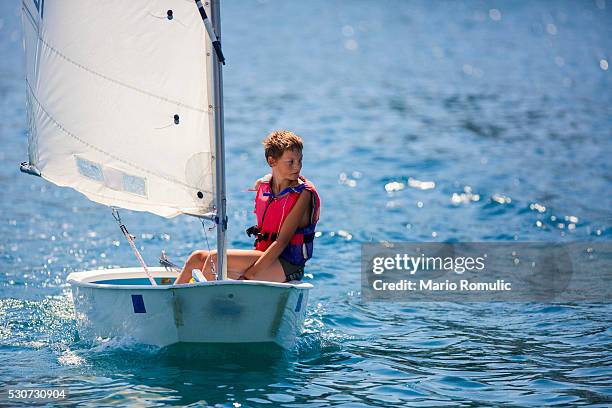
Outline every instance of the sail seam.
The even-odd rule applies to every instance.
[[[200,187],[190,185],[181,181],[171,178],[171,177],[155,173],[129,162],[103,150],[96,146],[80,138],[65,128],[48,112],[45,109],[36,96],[30,83],[26,77],[26,83],[32,97],[45,115],[49,118],[56,127],[64,133],[77,141],[94,150],[124,164],[149,175],[163,179],[171,183],[177,184],[188,188],[200,191]]]
[[[136,87],[112,78],[91,69],[73,60],[62,53],[44,40],[41,35],[38,35],[39,40],[50,50],[57,55],[69,63],[87,72],[112,83],[116,84],[140,93],[150,97],[152,97],[168,103],[202,113],[208,113],[208,110],[191,106],[181,102],[170,99]]]

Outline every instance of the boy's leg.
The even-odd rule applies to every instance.
[[[200,269],[204,275],[208,280],[214,280],[214,276],[211,269],[211,264],[213,261],[216,267],[217,263],[216,251],[210,251],[200,250],[192,253],[186,262],[181,273],[174,284],[187,283],[190,279],[192,269]],[[228,249],[227,254],[228,263],[227,267],[229,279],[236,279],[257,261],[263,253],[262,251],[252,250]],[[266,270],[261,272],[255,276],[256,280],[270,281],[275,282],[285,282],[286,278],[280,262],[277,260]]]
[[[227,271],[229,279],[237,279],[250,267],[259,259],[263,252],[254,250],[227,249]],[[217,265],[216,251],[212,251],[214,252],[212,256],[213,262]]]
[[[209,252],[205,250],[201,250],[199,251],[195,251],[190,255],[186,261],[184,266],[179,276],[175,281],[174,284],[180,284],[189,282],[189,281],[192,276],[192,269],[198,269],[202,270],[206,262],[209,258]]]
[[[265,281],[274,282],[278,282],[282,283],[286,282],[286,277],[282,266],[278,260],[275,260],[267,269],[260,272],[254,276],[253,280]]]
[[[228,252],[228,276],[232,279],[236,279],[250,267],[263,255],[263,251],[251,250],[242,250],[230,249]],[[275,282],[285,282],[286,278],[282,266],[278,260],[275,260],[267,269],[258,273],[253,279],[257,280]]]
[[[253,250],[227,249],[227,263],[228,279],[237,279],[263,255],[262,251]],[[285,282],[286,278],[282,266],[278,260],[275,260],[269,268],[255,276],[255,280],[278,282]],[[215,279],[210,270],[210,266],[211,262],[207,262],[205,268],[202,270],[208,280]],[[210,254],[213,262],[217,265],[216,251],[211,251]]]

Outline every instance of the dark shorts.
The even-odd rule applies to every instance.
[[[304,274],[304,265],[296,265],[289,262],[282,258],[279,258],[279,262],[280,262],[286,277],[286,282],[296,280],[298,281],[302,279]]]

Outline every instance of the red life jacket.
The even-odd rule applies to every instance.
[[[255,249],[265,251],[277,238],[283,223],[296,203],[302,191],[307,190],[311,192],[312,198],[310,223],[306,226],[297,228],[289,243],[280,256],[291,264],[304,265],[312,256],[314,235],[319,216],[320,201],[319,196],[313,184],[301,175],[302,184],[287,188],[275,196],[272,192],[270,186],[271,179],[261,182],[258,188],[255,200],[255,213],[257,217],[257,226],[247,229],[248,234],[256,233]]]

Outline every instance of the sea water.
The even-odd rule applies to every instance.
[[[321,221],[305,280],[314,284],[303,333],[295,349],[286,354],[260,347],[221,348],[179,347],[159,350],[121,338],[87,340],[78,337],[65,276],[75,270],[138,265],[108,210],[77,193],[19,173],[18,163],[27,159],[24,69],[21,47],[20,1],[6,0],[0,3],[0,382],[3,390],[43,386],[68,388],[68,403],[90,406],[112,405],[325,406],[447,406],[612,404],[612,310],[608,304],[478,303],[364,303],[360,297],[360,244],[383,241],[610,241],[612,234],[612,72],[612,5],[610,1],[429,2],[425,1],[226,1],[222,7],[224,51],[228,62],[224,70],[230,247],[251,248],[244,229],[254,223],[253,196],[247,189],[267,171],[261,141],[271,129],[291,128],[305,140],[303,174],[317,184],[322,200]],[[192,250],[208,247],[201,225],[187,216],[169,220],[122,210],[122,216],[148,263],[155,264],[163,248],[179,264]],[[215,232],[206,230],[209,245],[213,247]]]

